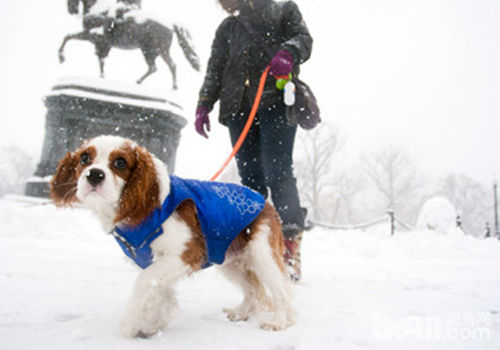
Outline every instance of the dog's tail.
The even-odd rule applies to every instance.
[[[194,49],[194,45],[193,45],[191,40],[191,36],[188,30],[180,26],[181,25],[174,24],[173,27],[175,33],[176,33],[179,44],[183,51],[186,58],[194,69],[199,72],[200,66],[199,58],[197,54]]]

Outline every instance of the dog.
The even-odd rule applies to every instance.
[[[245,297],[240,305],[223,311],[231,321],[245,321],[262,311],[268,311],[268,319],[260,321],[260,328],[268,330],[282,330],[294,324],[296,314],[291,304],[291,283],[286,274],[283,258],[284,246],[280,220],[276,210],[257,193],[239,185],[182,179],[169,175],[165,164],[135,142],[116,136],[105,135],[88,140],[75,152],[68,153],[59,163],[55,174],[50,182],[51,196],[57,206],[70,206],[79,202],[96,215],[105,231],[112,233],[125,254],[143,269],[137,279],[120,325],[124,337],[149,337],[165,329],[177,308],[174,287],[179,280],[212,265],[216,265],[229,280],[239,285]],[[247,217],[247,222],[235,222],[225,218],[231,210]],[[219,229],[214,222],[225,221]],[[209,208],[202,208],[207,203]]]

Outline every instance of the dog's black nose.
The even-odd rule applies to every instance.
[[[88,171],[86,175],[88,182],[94,187],[95,187],[101,183],[105,178],[105,174],[102,170],[94,168]]]

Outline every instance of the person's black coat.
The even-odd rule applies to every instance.
[[[241,105],[243,98],[248,97],[253,101],[261,75],[266,66],[270,63],[270,59],[256,39],[253,38],[235,16],[230,16],[223,21],[217,30],[212,46],[211,53],[204,82],[200,92],[199,106],[206,106],[211,110],[216,102],[220,99],[220,113],[219,120],[223,125],[228,117],[237,113]],[[239,15],[252,25],[264,40],[274,54],[281,49],[287,50],[294,57],[294,76],[299,74],[299,65],[309,58],[312,47],[312,39],[296,4],[292,1],[278,3],[271,0],[252,0],[256,7],[252,9],[241,9]],[[267,108],[277,103],[282,103],[282,91],[276,90],[274,77],[268,76],[260,108]]]

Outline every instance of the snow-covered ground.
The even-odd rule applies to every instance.
[[[494,239],[478,240],[458,234],[439,235],[429,231],[404,233],[389,238],[387,228],[381,227],[368,232],[348,231],[334,231],[317,228],[306,234],[303,247],[304,279],[296,288],[295,304],[299,312],[297,324],[283,332],[268,332],[259,329],[257,321],[230,323],[220,309],[239,303],[241,294],[214,269],[201,272],[178,286],[180,306],[177,316],[165,332],[150,339],[127,340],[120,337],[118,324],[137,272],[136,268],[126,261],[113,239],[102,232],[95,219],[83,209],[57,209],[50,204],[28,204],[0,199],[0,331],[1,349],[297,349],[500,349],[500,242]]]

